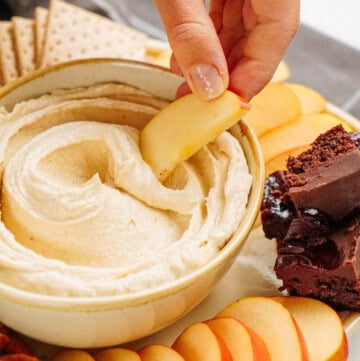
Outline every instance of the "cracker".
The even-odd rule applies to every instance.
[[[35,60],[37,68],[40,65],[43,47],[45,38],[47,22],[48,14],[48,10],[45,8],[41,7],[37,7],[36,6],[34,15],[35,23]]]
[[[41,62],[41,67],[75,59],[90,58],[123,58],[141,60],[145,59],[146,41],[146,35],[122,25],[116,23],[99,15],[59,0],[51,0],[48,17],[47,28]]]
[[[35,41],[34,20],[21,17],[14,16],[11,20],[13,27],[13,32],[16,55],[17,55],[18,65],[20,75],[25,75],[35,70]]]
[[[18,78],[19,74],[13,38],[13,24],[9,21],[0,21],[0,66],[2,78],[3,83],[5,84]]]

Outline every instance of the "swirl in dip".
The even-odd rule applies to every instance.
[[[0,117],[0,167],[2,182],[1,197],[0,248],[0,281],[17,288],[42,294],[65,296],[93,296],[123,294],[149,289],[182,277],[213,259],[226,244],[237,229],[245,211],[251,180],[241,146],[229,132],[225,132],[187,161],[181,163],[163,184],[159,182],[149,167],[142,159],[138,146],[140,129],[166,102],[142,91],[122,84],[102,84],[87,88],[60,91],[18,104],[11,112]]]

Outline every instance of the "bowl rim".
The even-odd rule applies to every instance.
[[[353,115],[340,108],[340,107],[332,103],[328,102],[326,104],[326,110],[327,112],[340,118],[346,122],[350,125],[356,130],[360,130],[360,119],[358,119]]]
[[[143,67],[156,69],[173,75],[179,78],[180,76],[175,74],[169,69],[156,64],[148,63],[140,61],[127,59],[103,58],[87,58],[83,59],[72,60],[68,61],[38,69],[32,72],[22,76],[0,87],[0,100],[4,97],[8,95],[15,90],[24,85],[34,80],[42,77],[47,76],[47,74],[59,71],[63,69],[78,65],[105,64],[131,65],[136,67]]]
[[[248,163],[249,170],[253,177],[251,189],[249,193],[247,207],[240,226],[232,236],[222,250],[206,264],[187,274],[175,280],[151,289],[123,294],[103,296],[55,296],[25,291],[0,282],[0,297],[31,307],[51,310],[74,311],[84,311],[98,309],[105,310],[123,308],[136,306],[166,297],[192,286],[209,272],[220,267],[224,262],[239,252],[255,222],[260,208],[264,181],[264,163],[259,142],[253,130],[245,120],[241,119],[237,124],[241,135],[239,139]],[[147,68],[148,70],[155,69],[161,72],[165,72],[174,79],[179,77],[168,69],[157,65],[132,60],[101,58],[70,61],[41,69],[18,79],[0,89],[0,99],[21,87],[36,79],[75,65],[104,64]]]

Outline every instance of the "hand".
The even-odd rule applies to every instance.
[[[190,89],[202,99],[209,100],[218,96],[228,88],[249,100],[269,82],[286,49],[297,30],[299,22],[299,0],[212,0],[210,4],[210,10],[208,14],[203,0],[154,0],[163,21],[170,45],[174,54],[171,60],[171,67],[173,71],[184,76],[187,83],[180,87],[178,91],[178,96],[189,93]]]

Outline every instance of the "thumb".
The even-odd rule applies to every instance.
[[[214,26],[208,14],[203,0],[193,0],[189,1],[179,0],[154,0],[164,24],[170,45],[174,53],[177,64],[185,78],[191,90],[202,99],[206,100],[210,100],[217,97],[223,93],[228,86],[229,78],[226,59]]]

